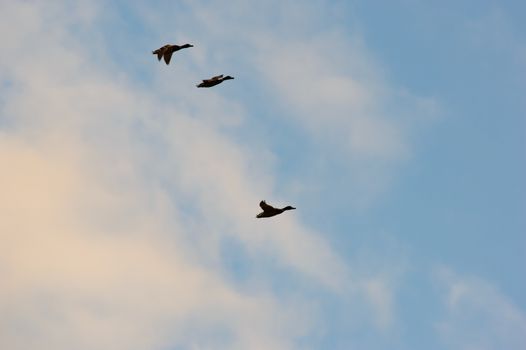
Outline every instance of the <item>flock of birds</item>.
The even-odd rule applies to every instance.
[[[162,57],[168,66],[174,53],[182,49],[193,47],[193,45],[189,44],[179,45],[175,45],[167,44],[156,50],[152,52],[155,56],[156,54],[159,61],[160,61]],[[283,208],[276,208],[266,203],[263,199],[259,204],[259,205],[263,211],[261,213],[257,214],[256,218],[263,218],[272,217],[279,214],[283,213],[284,211],[297,209],[291,206],[287,206]],[[225,76],[221,74],[208,79],[204,79],[200,84],[196,85],[199,88],[209,88],[219,84],[226,80],[235,79],[230,75]]]

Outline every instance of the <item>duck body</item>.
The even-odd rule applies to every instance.
[[[259,204],[263,212],[257,214],[256,218],[263,218],[272,217],[276,215],[278,215],[288,210],[292,210],[297,209],[291,206],[287,206],[283,208],[276,208],[268,204],[267,204],[265,200],[262,200]]]
[[[190,44],[178,45],[174,45],[168,44],[154,51],[151,53],[157,55],[159,62],[163,57],[165,62],[168,65],[170,62],[173,53],[182,49],[192,47],[194,46]]]
[[[207,88],[212,87],[221,83],[226,80],[230,80],[235,78],[231,76],[225,76],[221,75],[215,76],[209,79],[204,79],[200,84],[196,85],[199,88]]]

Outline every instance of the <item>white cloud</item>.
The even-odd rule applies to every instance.
[[[240,241],[250,257],[271,256],[281,268],[304,277],[308,285],[325,288],[335,295],[371,295],[370,301],[382,319],[390,307],[388,286],[378,280],[366,286],[353,279],[352,271],[318,234],[304,227],[293,215],[263,222],[254,220],[261,193],[272,193],[274,177],[265,160],[273,157],[254,160],[253,154],[271,154],[267,149],[240,147],[223,129],[243,123],[245,108],[213,91],[186,90],[168,80],[172,73],[159,73],[149,90],[134,84],[102,50],[103,44],[96,19],[101,9],[86,2],[72,8],[28,2],[0,4],[0,28],[6,39],[0,49],[0,79],[11,82],[0,110],[0,121],[9,121],[0,133],[0,162],[6,165],[0,174],[0,239],[0,281],[0,347],[12,349],[157,349],[172,344],[203,349],[294,349],[295,339],[306,334],[316,320],[315,306],[300,297],[289,305],[273,293],[268,281],[255,281],[264,287],[247,291],[227,280],[219,248],[222,238],[232,237]],[[179,80],[192,80],[199,74],[189,66],[190,73],[177,72]],[[92,30],[95,41],[81,42]],[[205,92],[208,102],[202,103]]]
[[[378,106],[382,106],[384,98],[374,77],[371,73],[372,69],[361,62],[343,59],[343,57],[356,57],[360,49],[341,48],[341,44],[346,42],[344,38],[336,34],[329,33],[306,41],[278,46],[271,44],[261,50],[259,62],[261,69],[285,104],[291,107],[300,124],[306,127],[315,135],[319,135],[325,139],[335,141],[335,145],[341,145],[350,157],[379,158],[404,156],[407,147],[400,127],[395,119],[395,115],[385,115]],[[352,71],[358,69],[352,65],[359,65],[366,70],[357,74]]]
[[[526,345],[526,314],[497,288],[490,283],[476,278],[467,278],[459,276],[448,269],[443,268],[438,270],[437,275],[446,292],[444,299],[446,310],[446,316],[437,326],[438,331],[448,348],[469,350],[474,349],[523,349]]]
[[[386,284],[386,279],[376,278],[364,282],[366,295],[374,307],[377,314],[376,322],[379,327],[385,329],[391,324],[393,316],[392,314],[393,310],[393,301],[392,288]]]
[[[290,1],[268,1],[264,3],[237,1],[226,7],[220,2],[193,1],[187,5],[190,10],[176,17],[182,27],[197,26],[194,36],[197,42],[206,42],[209,59],[202,66],[203,71],[212,65],[226,70],[243,72],[239,84],[264,86],[264,104],[269,111],[290,122],[316,144],[317,153],[296,156],[310,159],[312,172],[323,172],[324,162],[317,162],[312,159],[332,157],[348,171],[352,180],[346,184],[351,192],[349,200],[354,207],[367,207],[388,188],[397,167],[412,156],[411,138],[436,112],[438,104],[434,99],[416,96],[390,83],[382,71],[383,67],[372,57],[357,30],[351,31],[352,23],[345,27],[338,24],[346,10],[342,4],[314,1],[307,4]],[[169,30],[171,11],[152,15],[152,24],[160,33]],[[318,183],[311,181],[308,187],[316,187]],[[140,12],[150,10],[141,7]]]

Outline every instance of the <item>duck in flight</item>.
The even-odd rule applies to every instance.
[[[259,204],[263,212],[259,213],[256,217],[258,218],[262,218],[271,217],[282,213],[287,210],[290,210],[297,209],[291,206],[287,206],[283,208],[276,208],[266,203],[263,199]]]
[[[225,76],[221,75],[215,76],[209,79],[204,79],[200,84],[196,85],[199,88],[207,88],[212,87],[221,83],[226,80],[228,80],[235,79],[231,76]]]
[[[159,62],[163,57],[165,62],[168,65],[170,62],[173,53],[182,49],[187,48],[193,47],[193,45],[189,44],[185,44],[180,46],[178,45],[173,45],[167,44],[160,48],[152,52],[152,53],[157,55]]]

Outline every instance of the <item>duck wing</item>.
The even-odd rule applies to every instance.
[[[213,77],[208,80],[212,81],[215,81],[221,79],[223,76],[223,74],[219,75]]]
[[[164,53],[164,60],[167,65],[169,64],[173,53],[173,51],[167,50]]]
[[[217,81],[223,77],[223,75],[219,75],[208,79],[202,79],[203,83],[213,83]]]
[[[160,61],[163,55],[164,50],[162,49],[164,48],[160,48],[152,52],[153,54],[157,55],[158,60]]]
[[[259,205],[263,211],[275,210],[277,208],[272,207],[271,205],[267,204],[265,200],[262,200],[259,204]]]

